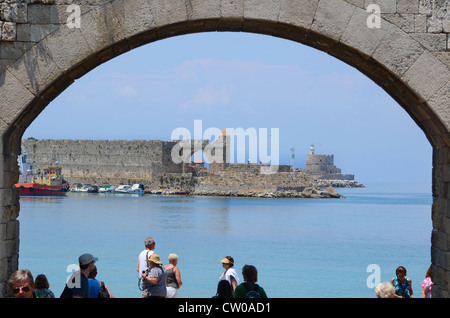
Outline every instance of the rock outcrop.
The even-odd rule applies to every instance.
[[[332,187],[330,187],[323,189],[312,187],[306,187],[303,191],[289,190],[282,190],[260,189],[236,190],[196,190],[190,193],[193,195],[206,196],[217,196],[240,197],[265,198],[307,198],[311,199],[326,198],[345,198],[341,195]]]

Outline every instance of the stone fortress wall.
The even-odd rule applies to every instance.
[[[172,149],[178,141],[144,140],[44,140],[26,139],[22,141],[22,149],[27,153],[29,162],[33,163],[35,169],[44,169],[53,162],[57,162],[62,168],[63,175],[71,184],[78,183],[87,183],[101,185],[110,184],[114,185],[140,183],[144,184],[147,190],[163,188],[174,188],[181,189],[189,187],[194,187],[201,190],[219,188],[242,189],[295,189],[300,191],[306,187],[312,187],[316,179],[354,180],[354,175],[341,175],[341,169],[334,167],[334,155],[308,154],[306,168],[292,170],[290,165],[279,165],[276,173],[266,174],[261,172],[269,165],[257,164],[211,164],[208,172],[199,174],[191,165],[182,163],[178,164],[174,163],[171,158]],[[203,148],[209,143],[205,142]]]
[[[175,164],[169,159],[171,151],[176,142],[172,141],[148,140],[135,140],[131,141],[117,140],[39,140],[27,139],[22,142],[23,149],[27,152],[29,161],[34,163],[35,169],[43,169],[55,161],[63,168],[62,173],[70,183],[88,183],[101,185],[108,184],[116,185],[134,183],[142,183],[149,186],[155,186],[155,180],[159,183],[160,177],[166,174],[182,174],[182,166]]]

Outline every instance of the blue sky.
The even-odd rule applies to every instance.
[[[118,57],[96,68],[77,81],[51,103],[27,129],[23,138],[33,137],[39,139],[151,139],[170,140],[172,131],[180,126],[194,131],[194,120],[202,120],[203,128],[278,128],[280,135],[279,150],[280,164],[290,164],[290,147],[296,147],[296,168],[304,168],[310,144],[314,144],[318,154],[335,154],[335,165],[345,173],[352,173],[359,182],[383,182],[431,183],[432,149],[424,134],[403,109],[385,92],[369,79],[352,67],[318,50],[287,40],[255,34],[222,32],[218,33],[204,33],[174,37],[146,45]]]

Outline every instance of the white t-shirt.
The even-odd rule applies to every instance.
[[[147,261],[146,261],[154,252],[155,251],[145,249],[140,253],[138,258],[139,266],[139,271],[138,276],[141,277],[143,271],[147,270],[148,266]]]
[[[240,283],[239,278],[234,266],[230,268],[220,276],[220,280],[225,279],[230,283],[231,286],[231,275],[236,281],[237,285],[241,284]]]

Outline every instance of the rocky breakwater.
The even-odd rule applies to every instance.
[[[190,193],[191,195],[206,196],[217,196],[240,197],[265,198],[302,198],[306,199],[325,198],[346,198],[340,194],[331,186],[324,189],[313,187],[306,187],[303,191],[289,190],[256,189],[230,190],[196,190]]]
[[[325,179],[318,179],[313,182],[315,187],[324,188],[324,187],[328,187],[349,188],[364,188],[365,186],[361,183],[355,180],[341,180],[337,179],[333,180]]]

